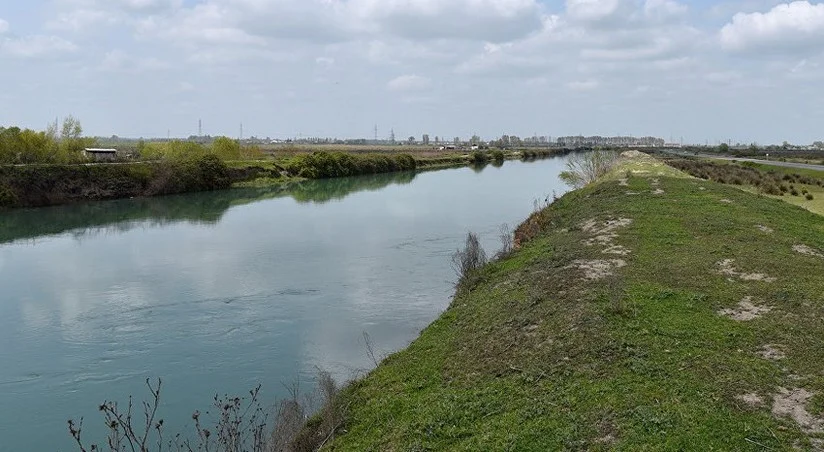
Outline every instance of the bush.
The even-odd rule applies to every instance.
[[[614,166],[618,158],[618,153],[611,151],[598,150],[590,152],[573,154],[567,162],[567,171],[561,173],[561,179],[569,185],[578,188],[582,187],[591,183],[608,173]]]
[[[806,199],[810,201],[812,201],[814,199],[814,195],[810,193],[806,194]]]
[[[480,151],[476,151],[471,154],[470,162],[477,165],[481,165],[485,164],[490,160],[486,153]],[[502,151],[497,151],[500,152]]]
[[[495,150],[491,152],[492,157],[492,161],[499,163],[503,163],[505,158],[503,151],[499,150]]]
[[[399,171],[411,171],[416,169],[416,161],[411,155],[405,154],[389,156],[385,155],[355,155],[340,153],[315,152],[311,154],[304,154],[295,157],[285,166],[290,175],[311,179],[320,179],[392,172]]]
[[[792,188],[790,192],[791,195],[794,196],[799,196],[800,194],[797,189],[793,188]]]
[[[452,258],[452,266],[454,270],[459,278],[459,283],[464,281],[473,273],[484,266],[488,262],[486,253],[481,246],[478,236],[471,232],[467,236],[464,248],[453,253]]]

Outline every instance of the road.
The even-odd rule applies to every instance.
[[[670,153],[677,155],[688,156],[721,160],[743,162],[749,162],[768,165],[800,169],[809,169],[813,170],[824,171],[824,165],[808,164],[803,163],[787,162],[738,157],[728,156],[724,156],[709,154],[696,154],[684,152],[674,151]]]

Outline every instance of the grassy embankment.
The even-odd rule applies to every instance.
[[[679,159],[669,159],[668,162],[673,166],[697,177],[727,184],[735,185],[747,191],[760,193],[773,198],[782,200],[809,210],[820,215],[824,215],[824,171],[809,169],[800,169],[745,162],[741,163],[725,161],[720,162],[714,161]]]
[[[470,154],[440,153],[421,155],[391,153],[297,152],[271,157],[228,143],[217,142],[210,148],[186,142],[147,145],[144,152],[155,160],[145,162],[106,164],[64,164],[0,166],[0,208],[47,206],[81,201],[150,196],[231,188],[261,188],[279,186],[299,181],[396,172],[420,171],[487,163],[500,164],[507,158],[530,159],[562,154],[569,151],[546,149],[519,152],[509,151],[474,152]],[[248,158],[240,160],[246,153]]]
[[[779,450],[822,447],[824,420],[824,277],[824,222],[821,217],[788,204],[720,184],[694,179],[654,161],[637,160],[625,163],[610,178],[570,194],[530,218],[516,233],[522,248],[468,276],[459,287],[451,307],[407,349],[389,357],[366,378],[351,385],[342,395],[341,406],[349,406],[347,418],[330,450]]]

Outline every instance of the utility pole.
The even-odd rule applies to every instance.
[[[240,127],[240,133],[239,140],[242,141],[243,139],[243,125],[241,122]]]
[[[202,137],[203,136],[202,129],[202,121],[200,118],[198,121],[198,137]]]

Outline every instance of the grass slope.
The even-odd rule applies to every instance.
[[[795,184],[799,191],[805,190],[812,194],[815,199],[809,200],[802,196],[786,196],[781,197],[773,196],[771,197],[784,200],[792,204],[797,205],[820,215],[824,215],[824,187],[816,185],[800,184]],[[824,180],[824,171],[820,171],[811,169],[800,169],[761,164],[751,164],[751,166],[765,171],[775,171],[784,174],[797,174]]]
[[[542,231],[511,256],[486,267],[460,288],[450,308],[407,349],[388,357],[372,374],[349,387],[342,396],[349,409],[348,421],[330,448],[336,450],[772,450],[822,447],[824,408],[824,257],[794,251],[799,244],[824,254],[824,222],[820,217],[788,204],[715,183],[690,179],[650,162],[629,165],[642,173],[625,180],[621,169],[612,179],[567,195],[536,216]],[[721,309],[736,309],[742,299],[772,310],[750,321],[739,321],[718,313]],[[783,352],[783,359],[764,359],[764,351]]]

